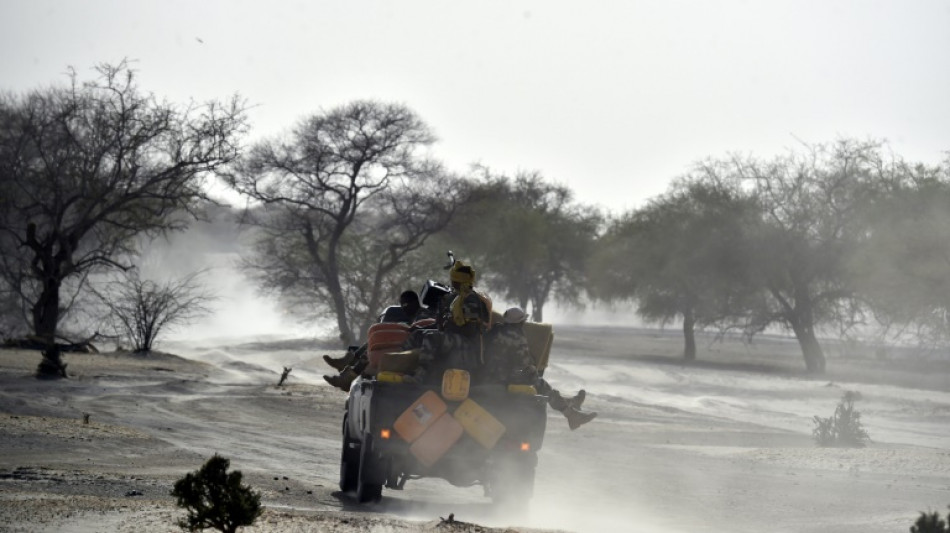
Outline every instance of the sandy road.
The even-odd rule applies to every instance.
[[[793,371],[798,360],[773,359],[762,365],[743,360],[748,351],[729,355],[729,365],[679,365],[653,360],[678,346],[663,337],[637,338],[635,354],[627,337],[593,328],[561,331],[546,377],[569,394],[581,387],[588,389],[588,408],[600,412],[598,420],[572,433],[558,413],[551,413],[538,468],[536,494],[527,518],[497,516],[478,487],[458,488],[436,480],[411,481],[402,492],[386,491],[381,503],[360,507],[336,488],[343,394],[313,380],[292,380],[276,389],[277,371],[247,365],[213,366],[170,357],[134,360],[90,359],[85,368],[76,355],[71,380],[48,382],[27,378],[28,370],[3,358],[0,412],[7,417],[0,432],[0,497],[5,503],[33,501],[18,513],[5,504],[0,531],[63,531],[62,513],[78,516],[70,525],[94,531],[104,523],[116,530],[165,531],[176,512],[167,495],[173,481],[215,452],[225,455],[262,494],[269,513],[251,531],[347,531],[374,524],[395,528],[432,529],[447,514],[486,526],[592,531],[666,531],[880,532],[906,530],[920,510],[944,508],[950,501],[950,451],[933,443],[950,442],[950,397],[910,390],[855,384],[873,393],[866,402],[868,427],[882,438],[863,450],[815,448],[808,420],[833,402],[847,384],[808,379]],[[294,373],[318,376],[322,365],[316,357],[297,354]],[[64,509],[43,521],[29,514],[53,501]],[[92,427],[80,424],[81,413],[91,413]],[[143,492],[143,497],[125,497],[131,489]]]

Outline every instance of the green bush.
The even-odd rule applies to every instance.
[[[177,498],[177,505],[188,510],[188,516],[177,523],[181,528],[193,532],[208,528],[214,528],[225,533],[234,533],[238,527],[251,525],[261,513],[260,494],[242,484],[242,474],[239,470],[228,474],[229,460],[216,454],[196,472],[190,473],[175,483],[172,495]]]
[[[819,446],[826,447],[834,446],[849,447],[863,447],[870,439],[868,434],[861,424],[861,413],[854,408],[854,401],[860,398],[860,393],[852,391],[845,392],[832,417],[824,418],[814,416],[815,427],[813,431],[814,438]]]
[[[950,522],[950,513],[948,513],[947,522],[941,519],[938,513],[934,512],[929,514],[922,512],[920,516],[915,523],[910,529],[910,533],[950,533],[950,528],[947,527]]]

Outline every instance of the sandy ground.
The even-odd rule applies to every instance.
[[[536,493],[526,517],[498,516],[478,487],[458,488],[437,480],[411,481],[404,491],[385,491],[382,502],[361,506],[337,490],[339,431],[344,395],[321,382],[323,352],[310,341],[239,343],[218,342],[169,344],[164,349],[185,355],[69,354],[69,380],[38,380],[31,376],[39,357],[36,352],[0,349],[0,531],[151,532],[179,531],[174,522],[183,515],[168,495],[175,480],[198,467],[215,452],[225,456],[261,494],[266,512],[248,532],[452,531],[877,532],[907,531],[921,510],[946,511],[950,496],[950,361],[920,356],[867,354],[859,350],[829,349],[829,373],[817,379],[803,375],[796,346],[786,341],[703,343],[697,363],[685,364],[677,357],[681,340],[673,333],[615,328],[559,328],[546,378],[569,395],[582,386],[589,392],[586,407],[601,413],[594,422],[572,433],[558,413],[551,412],[544,448],[540,451]],[[845,389],[862,393],[858,406],[873,442],[864,449],[817,448],[811,436],[813,415],[830,416]],[[275,387],[283,365],[295,368],[285,386]],[[443,523],[450,513],[463,524]]]

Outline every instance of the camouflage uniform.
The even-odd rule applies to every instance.
[[[486,349],[484,366],[480,375],[481,379],[487,382],[533,384],[536,374],[534,366],[534,361],[530,354],[527,340],[520,324],[500,324],[493,327],[488,337],[489,341]]]
[[[485,365],[481,373],[482,378],[487,382],[495,382],[507,384],[526,384],[533,385],[539,394],[547,396],[549,405],[554,409],[562,412],[570,406],[568,401],[544,379],[538,376],[534,360],[530,354],[527,339],[523,331],[523,324],[506,324],[495,325],[491,330],[489,347],[486,352]]]
[[[407,342],[407,348],[420,348],[419,367],[413,375],[417,381],[435,383],[440,379],[443,371],[449,368],[465,369],[475,374],[482,366],[483,336],[490,319],[490,312],[482,296],[472,290],[461,303],[465,323],[459,326],[453,319],[450,308],[458,293],[452,293],[446,296],[440,304],[440,311],[437,321],[441,325],[440,329],[423,330],[413,334]]]

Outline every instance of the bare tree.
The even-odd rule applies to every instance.
[[[156,339],[173,327],[190,323],[195,319],[210,313],[209,304],[217,298],[202,288],[200,280],[204,272],[197,272],[180,279],[161,282],[141,279],[136,268],[124,272],[119,280],[112,283],[98,293],[116,324],[116,331],[131,342],[134,353],[150,352]]]
[[[6,204],[0,215],[0,238],[14,243],[20,255],[21,296],[27,298],[34,335],[48,343],[37,374],[66,376],[55,338],[63,307],[60,289],[98,269],[129,268],[122,258],[134,253],[132,242],[135,235],[183,229],[189,220],[180,213],[193,213],[197,203],[208,200],[202,186],[205,174],[238,157],[238,141],[246,126],[243,102],[236,97],[225,103],[192,104],[181,108],[139,91],[134,72],[124,63],[98,66],[96,79],[81,84],[73,73],[70,86],[35,90],[22,96],[4,95],[0,100],[0,194]]]
[[[438,164],[417,154],[435,140],[426,125],[405,106],[368,101],[360,101],[304,118],[286,137],[259,142],[234,168],[229,177],[230,186],[261,206],[248,211],[247,220],[261,231],[253,251],[244,264],[263,289],[277,293],[297,311],[322,312],[335,317],[343,344],[352,344],[384,304],[402,289],[393,286],[394,273],[403,261],[446,225],[459,203],[463,189]]]

